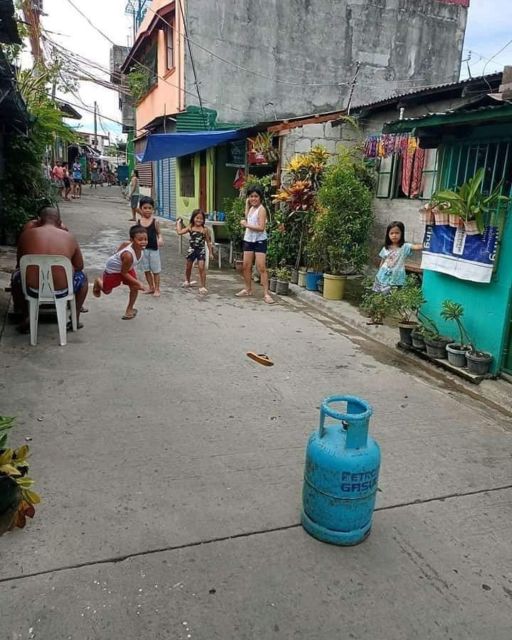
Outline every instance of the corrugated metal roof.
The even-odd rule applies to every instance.
[[[216,125],[217,113],[216,111],[205,107],[201,108],[196,106],[188,106],[186,110],[176,116],[176,132],[187,132],[213,130],[217,129]]]
[[[421,127],[428,127],[441,126],[445,124],[464,124],[472,122],[484,121],[488,121],[504,119],[508,120],[512,118],[512,106],[508,103],[502,103],[500,104],[483,106],[475,108],[449,110],[439,113],[432,113],[425,116],[414,118],[407,118],[386,123],[383,130],[386,133],[410,132],[414,129]]]
[[[489,91],[491,91],[491,87],[494,83],[495,88],[501,82],[502,76],[502,71],[497,73],[465,79],[460,81],[418,88],[405,93],[391,96],[377,101],[355,105],[352,109],[352,112],[372,108],[372,109],[394,103],[406,98],[423,95],[427,95],[444,91],[454,90],[458,88],[462,89],[472,84],[489,84]]]

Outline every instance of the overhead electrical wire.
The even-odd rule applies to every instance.
[[[95,30],[112,44],[115,45],[115,42],[100,29],[76,6],[72,0],[66,0],[91,26]],[[223,106],[232,110],[243,114],[252,113],[256,113],[260,116],[264,115],[261,111],[247,110],[243,111],[229,104],[207,100],[206,103],[213,106]],[[195,98],[195,94],[171,82],[163,76],[156,74],[158,78],[170,86],[172,86]],[[134,63],[138,66],[149,71],[153,74],[154,70],[138,61],[134,60]]]

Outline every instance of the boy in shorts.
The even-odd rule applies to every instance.
[[[156,297],[160,297],[160,280],[161,266],[160,253],[159,249],[163,246],[163,240],[158,220],[154,217],[154,201],[151,197],[143,196],[139,202],[139,212],[141,216],[138,223],[147,230],[148,242],[144,252],[142,263],[149,289],[145,292]]]
[[[120,245],[115,253],[107,261],[103,277],[94,279],[93,294],[98,299],[103,292],[107,296],[115,288],[122,284],[126,284],[129,288],[129,299],[127,307],[122,319],[130,320],[136,317],[137,311],[134,306],[139,290],[145,291],[146,287],[137,277],[136,266],[141,262],[144,250],[147,244],[147,231],[139,225],[135,225],[130,228],[130,242],[125,242]]]

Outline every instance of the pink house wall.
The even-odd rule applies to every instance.
[[[156,84],[136,106],[136,119],[137,135],[141,134],[144,127],[156,117],[175,114],[185,109],[184,90],[184,52],[183,23],[179,9],[175,11],[174,24],[174,69],[167,69],[166,35],[163,29],[155,29],[148,37],[157,40],[158,80]],[[175,7],[175,3],[164,0],[153,0],[137,33],[136,44],[142,38],[156,17],[154,13],[162,9]],[[169,21],[168,17],[164,18]]]

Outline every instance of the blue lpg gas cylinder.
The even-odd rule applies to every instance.
[[[351,396],[332,396],[325,399],[321,405],[319,430],[310,436],[307,447],[303,491],[303,509],[301,519],[303,527],[313,536],[325,542],[340,545],[354,545],[363,541],[370,533],[375,502],[380,464],[380,447],[368,434],[369,420],[373,410],[364,400]],[[341,402],[346,403],[346,414],[335,411],[330,405]],[[336,420],[337,424],[325,425],[326,415]]]

